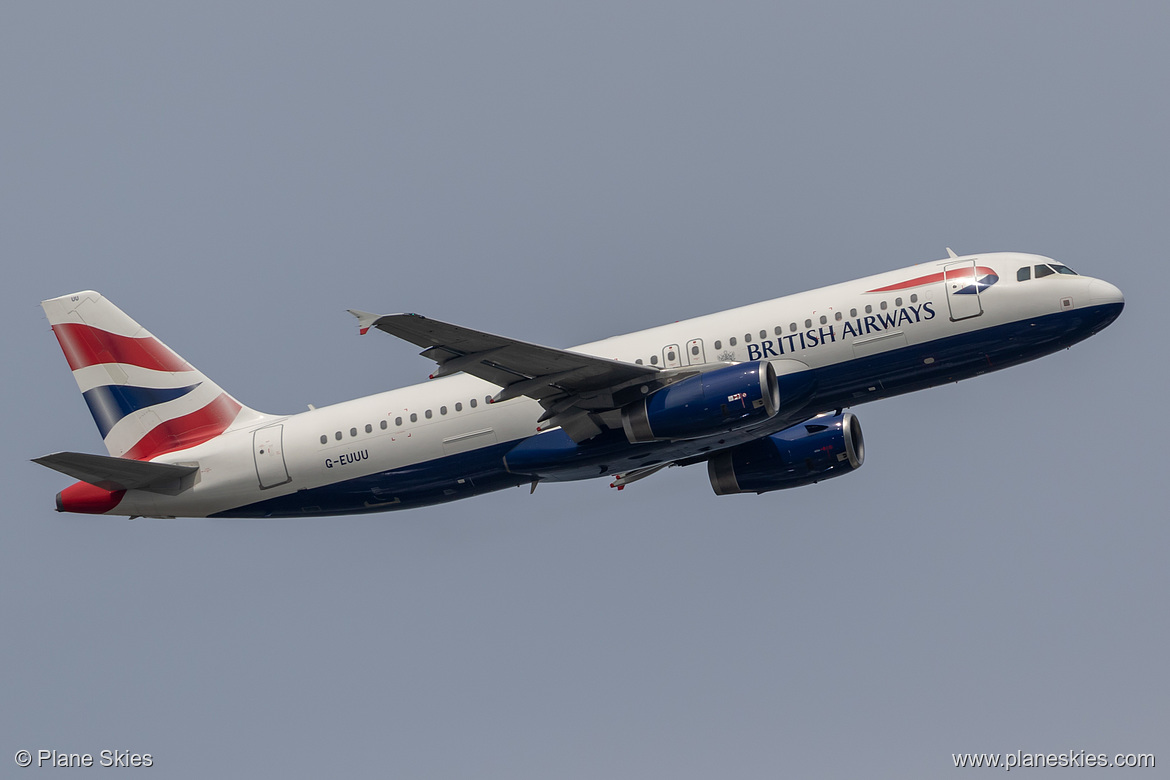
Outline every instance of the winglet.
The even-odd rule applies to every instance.
[[[950,258],[957,258],[958,256],[950,247],[946,247],[946,251],[947,251]]]
[[[359,335],[365,335],[368,331],[381,316],[381,315],[359,310],[349,309],[348,312],[359,320]]]

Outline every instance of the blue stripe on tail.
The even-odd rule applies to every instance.
[[[170,401],[188,394],[202,383],[197,383],[189,386],[177,388],[153,388],[117,385],[100,386],[84,392],[83,396],[104,439],[116,423],[126,416],[136,411]]]

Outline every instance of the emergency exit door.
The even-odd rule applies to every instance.
[[[687,342],[686,353],[687,359],[690,365],[698,365],[706,362],[703,341],[700,339],[695,339]]]

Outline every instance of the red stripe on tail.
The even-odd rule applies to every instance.
[[[223,393],[205,407],[187,415],[163,422],[148,433],[121,457],[139,460],[148,460],[160,455],[198,445],[218,436],[228,428],[241,410],[242,406]]]
[[[159,371],[189,371],[193,368],[155,338],[133,338],[117,335],[86,325],[75,323],[62,323],[53,326],[53,330],[72,370],[103,363],[123,363]]]

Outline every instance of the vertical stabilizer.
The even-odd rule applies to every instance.
[[[47,316],[110,455],[138,460],[149,460],[163,454],[192,447],[216,437],[235,426],[262,421],[266,416],[247,408],[97,292],[84,291],[41,302]]]

